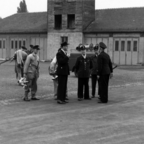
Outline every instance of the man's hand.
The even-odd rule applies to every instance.
[[[113,73],[110,74],[110,80],[113,76]]]
[[[27,77],[27,74],[24,74],[24,79],[28,78]]]
[[[70,57],[70,53],[67,53],[67,56]]]

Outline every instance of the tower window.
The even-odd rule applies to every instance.
[[[55,29],[61,29],[62,27],[62,15],[55,15]]]
[[[67,19],[68,20],[67,23],[68,25],[66,26],[70,29],[76,28],[75,27],[75,15],[73,14],[68,14]]]
[[[66,36],[62,36],[61,39],[61,43],[66,42],[68,42],[68,37]]]

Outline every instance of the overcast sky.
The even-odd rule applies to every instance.
[[[131,7],[144,7],[144,0],[96,0],[96,7],[95,7],[96,9],[113,8]],[[0,17],[4,18],[5,17],[9,16],[17,12],[17,7],[18,7],[21,0],[0,0]],[[47,11],[47,0],[25,0],[27,5],[28,11],[30,12],[34,12]]]

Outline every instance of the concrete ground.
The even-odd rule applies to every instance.
[[[143,144],[144,142],[144,87],[143,83],[134,83],[132,84],[122,85],[119,87],[109,87],[109,104],[98,104],[96,98],[90,101],[87,100],[79,102],[76,98],[76,91],[70,91],[69,96],[69,103],[64,105],[57,104],[55,100],[51,97],[41,97],[40,101],[23,102],[21,99],[10,100],[10,99],[0,101],[0,144]]]

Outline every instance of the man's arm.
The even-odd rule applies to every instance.
[[[77,58],[76,62],[74,68],[75,66],[75,71],[77,72],[79,68],[79,58]]]
[[[113,76],[113,69],[111,59],[109,57],[109,65],[111,73],[110,74],[110,78],[114,77]]]
[[[113,73],[113,69],[111,59],[109,57],[109,65],[111,73]]]
[[[100,75],[102,71],[102,65],[103,67],[102,63],[102,59],[101,55],[99,55],[97,60],[98,66],[98,75]]]
[[[67,56],[62,56],[62,55],[59,51],[56,56],[58,64],[63,65],[68,63],[69,59],[69,57]]]
[[[26,76],[28,69],[31,59],[31,56],[29,55],[26,60],[25,64],[24,65],[24,75]]]

